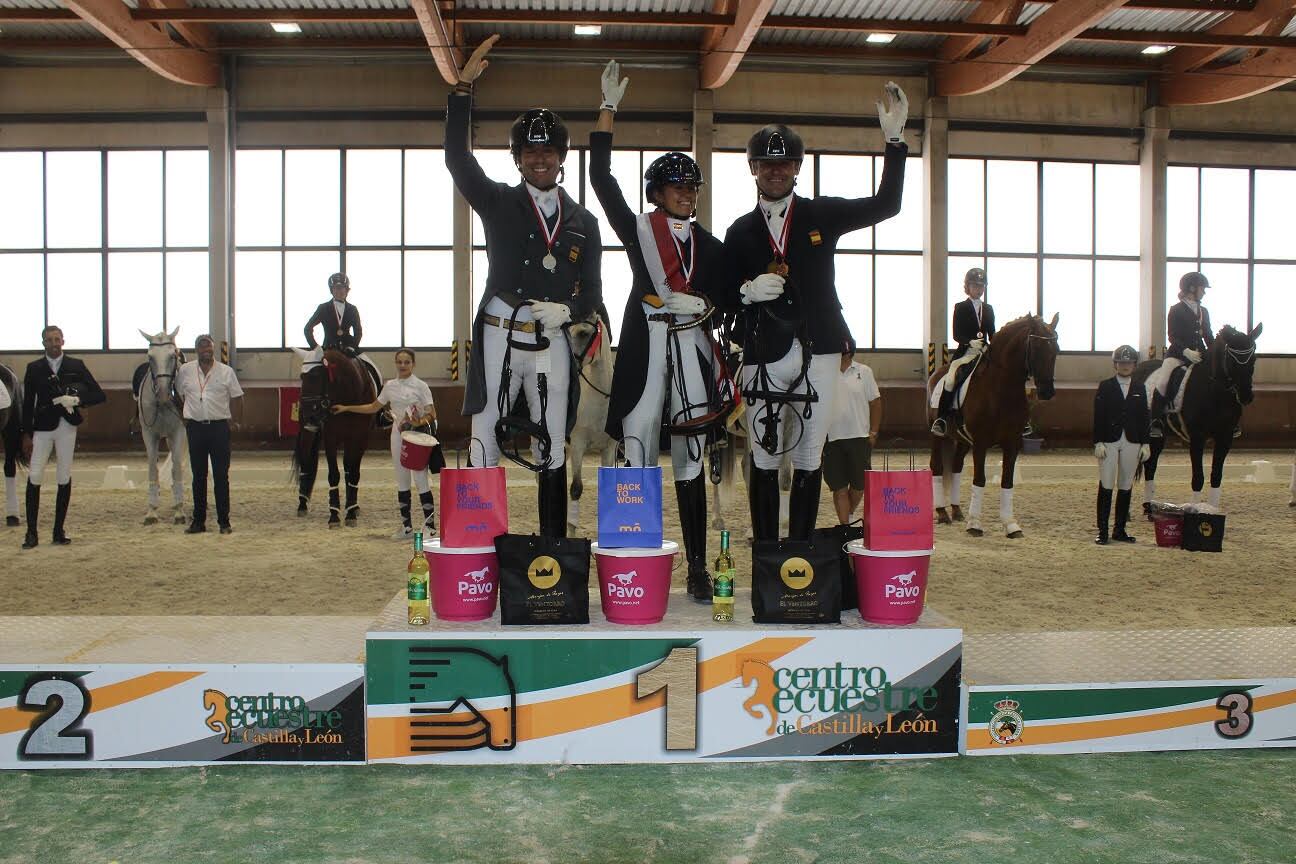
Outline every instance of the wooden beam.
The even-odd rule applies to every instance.
[[[701,46],[704,51],[709,51],[715,49],[723,37],[728,25],[711,27],[702,37]],[[729,16],[733,16],[736,0],[714,0],[713,13]]]
[[[1010,38],[972,61],[966,59],[938,67],[935,72],[935,96],[969,95],[988,91],[1010,80],[1100,20],[1112,11],[1124,5],[1125,0],[1071,0],[1071,2],[1054,4],[1031,24],[1027,35]]]
[[[1259,0],[1255,9],[1249,12],[1234,13],[1211,27],[1202,35],[1221,36],[1250,36],[1264,33],[1267,26],[1280,16],[1289,15],[1293,7],[1293,0]],[[1221,56],[1227,49],[1222,46],[1182,48],[1171,53],[1165,60],[1164,67],[1167,73],[1182,73],[1202,66]]]
[[[178,21],[171,21],[170,24],[182,38],[193,47],[207,51],[215,51],[217,47],[217,41],[215,35],[207,24]],[[171,10],[176,11],[189,9],[186,0],[139,0],[142,7],[160,10]],[[165,23],[160,23],[156,25],[160,31],[165,33]]]
[[[716,89],[725,84],[737,69],[773,5],[774,0],[738,0],[735,16],[735,23],[728,28],[715,46],[704,54],[700,66],[699,85],[701,89]]]
[[[439,71],[446,82],[452,84],[457,83],[459,70],[465,61],[461,51],[455,47],[450,34],[447,29],[438,0],[410,0],[410,5],[414,10],[426,41]]]
[[[1021,11],[1022,0],[983,0],[965,21],[966,24],[1015,25]],[[984,37],[982,34],[961,36],[951,36],[942,43],[939,54],[941,59],[951,62],[964,59],[980,44]]]
[[[130,10],[119,0],[64,0],[65,5],[141,63],[164,77],[176,82],[196,86],[213,87],[221,84],[220,62],[214,54],[178,44],[168,36],[146,23],[134,21],[130,16]]]
[[[1296,79],[1296,53],[1271,51],[1240,63],[1209,70],[1200,69],[1169,76],[1162,80],[1159,90],[1160,103],[1166,105],[1204,105],[1239,100],[1279,87]]]

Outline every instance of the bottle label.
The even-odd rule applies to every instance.
[[[428,586],[426,581],[417,580],[412,580],[408,583],[407,592],[407,598],[411,601],[422,601],[427,599],[428,595]]]
[[[717,573],[713,581],[713,597],[720,598],[729,598],[733,597],[734,589],[734,571]]]

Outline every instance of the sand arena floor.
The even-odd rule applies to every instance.
[[[232,535],[186,535],[168,520],[145,527],[144,454],[78,455],[67,548],[49,545],[53,486],[43,506],[39,548],[21,552],[22,528],[0,528],[0,616],[125,615],[257,615],[362,616],[378,613],[402,586],[409,545],[388,539],[397,522],[394,487],[386,454],[373,451],[362,474],[360,526],[327,530],[323,491],[318,489],[310,516],[297,518],[286,454],[234,454]],[[1028,536],[1010,541],[1001,534],[996,491],[986,493],[985,538],[968,537],[961,526],[937,526],[928,604],[968,632],[1296,625],[1296,508],[1287,507],[1291,453],[1236,452],[1229,462],[1222,499],[1228,518],[1223,554],[1202,554],[1155,548],[1151,523],[1134,522],[1137,545],[1093,546],[1095,467],[1086,452],[1066,451],[1023,457],[1015,501],[1016,514]],[[536,530],[533,483],[528,473],[509,467],[512,530],[523,533]],[[745,490],[741,483],[723,513],[734,534],[740,580],[750,573]],[[1187,454],[1179,449],[1167,452],[1158,481],[1161,498],[1181,501],[1189,498]],[[669,466],[665,478],[666,538],[680,538]],[[582,518],[593,534],[594,466],[587,462]],[[106,468],[124,464],[134,489],[104,489]],[[1268,460],[1276,470],[1272,481],[1250,481],[1252,460]],[[825,489],[819,524],[833,521],[831,502]],[[999,456],[990,455],[993,488]],[[710,555],[718,549],[718,532],[712,532]],[[674,590],[683,591],[681,566]]]

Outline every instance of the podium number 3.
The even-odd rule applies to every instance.
[[[91,705],[89,695],[78,681],[62,678],[38,678],[29,681],[19,700],[19,705],[25,710],[44,710],[20,742],[17,756],[23,760],[56,759],[88,759],[92,757],[92,739],[91,732],[77,728]]]
[[[636,678],[637,698],[641,699],[665,689],[666,750],[695,750],[697,746],[697,647],[678,647],[672,649],[658,665],[642,673]]]
[[[1218,734],[1224,738],[1237,739],[1246,736],[1251,730],[1253,723],[1252,698],[1246,691],[1237,691],[1224,694],[1217,701],[1217,707],[1227,712],[1225,719],[1216,721],[1214,725]]]

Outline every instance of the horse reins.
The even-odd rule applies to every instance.
[[[596,385],[586,376],[584,366],[586,359],[593,360],[597,355],[600,345],[600,341],[604,330],[601,316],[596,315],[595,326],[595,333],[584,350],[578,356],[575,352],[571,352],[577,368],[579,377],[596,392],[607,398],[611,398],[611,393],[603,390]]]
[[[175,397],[175,389],[174,385],[175,373],[157,373],[153,368],[152,357],[149,361],[149,369],[150,383],[154,398],[153,415],[146,423],[141,419],[144,426],[152,427],[158,419],[162,402],[157,380],[163,378],[169,379],[170,383],[168,395],[171,399]],[[150,343],[150,348],[170,345],[173,350],[173,357],[175,347],[174,340],[163,343]]]
[[[813,343],[805,333],[805,322],[803,316],[796,320],[792,338],[799,341],[802,347],[802,364],[797,376],[785,390],[775,390],[769,376],[767,361],[756,362],[755,389],[745,389],[743,393],[748,408],[754,407],[756,399],[762,399],[764,416],[758,419],[754,417],[749,424],[749,433],[770,456],[780,456],[796,448],[804,435],[805,424],[813,415],[813,403],[819,400],[808,374],[813,352]],[[805,402],[804,410],[793,412],[791,416],[797,417],[800,425],[796,439],[782,450],[778,449],[778,437],[782,411],[788,404]],[[766,303],[761,303],[756,315],[749,342],[758,343],[761,320],[766,316],[785,325],[791,322],[774,314]],[[757,422],[766,427],[759,436],[754,435]],[[795,392],[804,381],[806,393]]]
[[[548,394],[547,373],[536,369],[540,422],[536,423],[529,419],[513,418],[508,394],[512,378],[511,355],[513,349],[536,353],[546,351],[550,348],[551,340],[543,335],[543,328],[538,320],[533,320],[535,339],[533,343],[518,341],[513,338],[520,305],[514,308],[506,326],[501,323],[505,330],[506,346],[501,368],[497,404],[498,415],[494,431],[502,454],[517,464],[534,472],[545,470],[552,464],[552,440],[547,427]],[[527,460],[515,446],[510,452],[507,441],[518,431],[524,432],[539,442],[540,459],[537,464]]]

